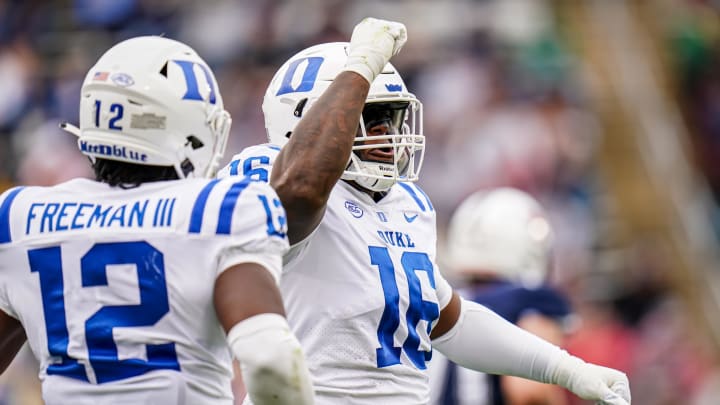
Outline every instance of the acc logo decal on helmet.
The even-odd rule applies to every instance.
[[[135,83],[133,79],[130,75],[123,73],[115,73],[110,78],[112,82],[122,87],[127,87],[131,86]]]

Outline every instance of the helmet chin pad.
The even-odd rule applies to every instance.
[[[376,162],[362,161],[354,152],[351,156],[349,165],[341,178],[345,180],[352,180],[362,187],[371,191],[380,192],[389,190],[396,182],[395,168],[393,164]]]
[[[411,169],[415,163],[412,156],[412,136],[408,136],[395,134],[379,136],[381,138],[388,138],[391,143],[382,146],[393,148],[394,162],[383,162],[363,160],[360,156],[360,151],[377,147],[380,145],[364,145],[369,137],[364,135],[357,138],[350,157],[348,165],[341,178],[345,180],[352,180],[362,187],[372,191],[387,191],[398,181],[415,181],[417,172]],[[411,172],[414,176],[408,176]]]

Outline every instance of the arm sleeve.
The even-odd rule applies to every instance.
[[[460,317],[454,327],[444,335],[433,341],[433,346],[453,361],[464,367],[488,373],[517,376],[541,382],[559,385],[568,389],[581,398],[600,401],[605,404],[620,405],[629,405],[631,396],[627,376],[623,373],[616,370],[587,363],[552,344],[516,326],[479,304],[470,301],[462,300]]]
[[[517,376],[543,382],[550,382],[551,365],[557,362],[564,351],[558,347],[547,342],[507,321],[484,306],[462,299],[460,316],[454,327],[445,334],[433,341],[433,347],[461,366],[486,373]]]

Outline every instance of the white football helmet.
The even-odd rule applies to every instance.
[[[388,189],[397,181],[414,181],[418,179],[424,155],[425,141],[422,129],[422,105],[416,97],[407,91],[404,81],[392,64],[388,63],[371,85],[363,114],[365,118],[382,109],[387,121],[396,133],[368,136],[365,122],[361,116],[359,123],[361,134],[357,136],[349,162],[342,178],[355,181],[360,185],[372,191],[383,191]],[[343,69],[347,60],[346,41],[312,46],[291,57],[275,74],[265,94],[262,105],[269,142],[283,146],[304,114],[315,102]],[[384,163],[361,160],[356,151],[379,148],[377,142],[388,142],[385,146],[393,148],[394,163]]]
[[[180,42],[163,37],[147,36],[133,38],[119,43],[108,50],[89,71],[82,85],[79,129],[66,124],[65,128],[79,137],[78,142],[81,152],[93,159],[101,158],[152,166],[173,166],[180,177],[213,177],[224,152],[231,123],[230,115],[225,111],[216,79],[205,61],[190,47]]]
[[[551,227],[540,205],[534,198],[522,191],[510,188],[501,188],[486,192],[476,192],[463,201],[454,213],[449,224],[447,239],[448,263],[453,270],[463,275],[473,275],[494,274],[510,280],[530,286],[536,286],[544,282],[550,265],[550,254],[553,236]]]

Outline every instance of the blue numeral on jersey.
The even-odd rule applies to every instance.
[[[399,293],[394,273],[394,267],[387,248],[370,246],[369,248],[371,264],[378,266],[385,299],[385,307],[380,322],[377,333],[379,342],[381,347],[376,349],[377,361],[377,365],[379,368],[401,363],[400,362],[401,347],[394,347],[394,334],[400,324],[399,303]]]
[[[124,242],[120,243],[106,243],[94,245],[81,259],[80,266],[83,287],[107,286],[107,265],[133,264],[137,271],[140,294],[140,305],[104,306],[85,321],[85,336],[90,362],[98,383],[114,381],[139,375],[153,370],[164,369],[180,370],[175,350],[174,343],[146,345],[147,361],[139,359],[119,360],[112,332],[114,327],[152,326],[170,311],[164,271],[163,254],[146,242]],[[39,273],[49,350],[50,355],[60,357],[61,363],[48,366],[48,374],[56,374],[88,381],[84,366],[68,356],[69,333],[67,328],[60,246],[33,250],[28,252],[31,271]]]
[[[269,165],[270,159],[268,156],[257,156],[249,158],[243,162],[243,175],[247,176],[256,180],[267,182],[269,181],[268,170],[262,166],[258,167],[254,167],[255,163],[262,165]]]
[[[167,369],[180,370],[174,343],[146,345],[147,361],[138,359],[118,360],[117,346],[113,340],[113,327],[152,326],[169,312],[168,294],[165,279],[163,254],[146,242],[98,243],[81,259],[82,287],[91,287],[108,285],[106,269],[108,265],[131,264],[135,266],[137,272],[140,294],[140,305],[106,306],[94,313],[85,323],[85,331],[90,361],[95,371],[98,384],[131,377],[159,369]]]
[[[242,175],[258,181],[269,182],[268,170],[264,166],[269,166],[270,160],[269,156],[253,156],[244,161],[240,160],[234,160],[229,165],[229,174],[234,176],[239,174],[239,167],[242,163]]]
[[[37,272],[39,277],[43,308],[47,335],[48,349],[50,355],[60,359],[60,361],[49,365],[46,373],[50,375],[58,374],[86,381],[87,379],[84,368],[79,365],[76,360],[68,357],[67,350],[69,342],[63,293],[64,287],[62,272],[61,253],[60,246],[28,251],[29,264],[32,272]]]
[[[407,277],[409,290],[409,307],[406,315],[406,319],[408,327],[408,336],[403,345],[403,349],[407,354],[411,361],[420,369],[425,369],[425,362],[431,359],[432,351],[419,351],[420,338],[417,333],[416,327],[421,320],[427,321],[427,327],[426,331],[429,336],[432,326],[432,322],[439,317],[439,307],[437,303],[423,300],[420,281],[417,275],[416,271],[426,271],[431,287],[435,290],[435,283],[432,263],[426,253],[412,252],[403,252],[401,259],[401,263]]]
[[[386,367],[400,363],[400,355],[402,349],[415,366],[420,369],[426,369],[425,362],[431,359],[431,351],[419,351],[420,339],[416,330],[420,320],[428,321],[427,334],[431,329],[431,324],[439,315],[439,308],[436,302],[423,301],[421,285],[416,271],[426,271],[431,287],[435,288],[434,276],[432,263],[426,253],[414,252],[404,252],[401,257],[401,263],[408,281],[409,305],[405,318],[408,331],[408,336],[403,344],[402,348],[394,346],[394,335],[400,325],[399,303],[400,299],[395,272],[395,268],[387,248],[370,246],[369,251],[371,263],[378,266],[385,299],[385,306],[377,331],[380,348],[376,350],[378,367]]]
[[[287,231],[287,222],[281,202],[278,198],[272,198],[272,206],[265,195],[257,195],[264,207],[267,217],[267,231],[268,235],[273,235],[285,238]]]

